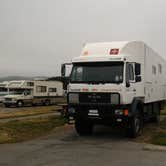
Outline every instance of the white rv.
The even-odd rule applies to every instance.
[[[9,92],[10,94],[6,96],[3,102],[7,107],[11,105],[15,105],[20,107],[27,104],[41,104],[48,105],[54,103],[56,103],[58,99],[59,98],[63,96],[63,86],[61,82],[57,81],[31,81],[23,80],[21,81],[10,81],[8,85]]]
[[[143,42],[135,41],[129,42],[120,42],[94,43],[85,45],[80,56],[73,59],[72,61],[73,67],[68,88],[68,114],[75,116],[75,128],[80,135],[91,134],[93,129],[93,126],[98,123],[109,125],[115,125],[115,124],[124,126],[128,134],[133,137],[140,135],[142,131],[144,119],[151,119],[157,122],[159,121],[160,113],[162,106],[166,99],[166,61]]]
[[[9,93],[8,86],[9,82],[5,81],[3,82],[1,82],[0,85],[0,102],[3,102],[4,100],[4,96],[8,95]]]

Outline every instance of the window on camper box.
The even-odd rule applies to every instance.
[[[162,72],[162,65],[160,64],[158,64],[158,68],[160,75]]]
[[[34,82],[27,82],[27,86],[34,86]]]
[[[153,64],[152,69],[152,74],[156,75],[156,68]]]
[[[4,87],[0,87],[0,92],[7,92],[8,90],[8,89]]]
[[[29,90],[25,90],[24,93],[26,95],[31,95],[31,91]]]
[[[36,88],[36,92],[42,93],[40,92],[46,92],[47,91],[47,87],[45,86],[37,86]]]
[[[49,88],[49,92],[57,92],[57,88]]]

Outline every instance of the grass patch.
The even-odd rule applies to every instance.
[[[64,125],[66,123],[66,119],[65,119],[61,117],[57,117],[53,116],[55,117],[39,118],[35,118],[27,120],[13,121],[8,122],[4,123],[0,123],[0,143],[12,143],[24,141],[39,137],[40,136],[45,135],[49,133],[57,127],[60,126]]]
[[[166,115],[166,108],[165,108],[161,111],[161,115]]]
[[[144,132],[142,136],[141,136],[136,139],[138,142],[142,142],[149,143],[157,145],[162,145],[166,146],[166,118],[165,118],[159,123],[161,124],[149,123],[151,124],[146,124],[144,128]]]
[[[150,138],[150,143],[158,145],[165,145],[166,147],[166,118],[164,118],[164,119],[160,124],[157,128],[156,126],[156,132],[153,133],[151,139]]]
[[[13,111],[8,111],[0,112],[0,119],[5,119],[12,118],[21,117],[32,116],[37,115],[50,113],[55,112],[59,109],[61,109],[61,107],[57,106],[50,106],[46,107],[26,107],[19,109],[21,108],[11,108],[9,109]]]
[[[161,132],[152,137],[151,142],[153,144],[158,145],[162,145],[166,146],[166,132]]]

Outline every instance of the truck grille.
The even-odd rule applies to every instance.
[[[108,93],[80,93],[79,98],[80,103],[110,103],[110,94]]]

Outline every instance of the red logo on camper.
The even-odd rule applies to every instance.
[[[119,49],[118,48],[114,48],[110,50],[110,55],[117,55],[119,53]]]

